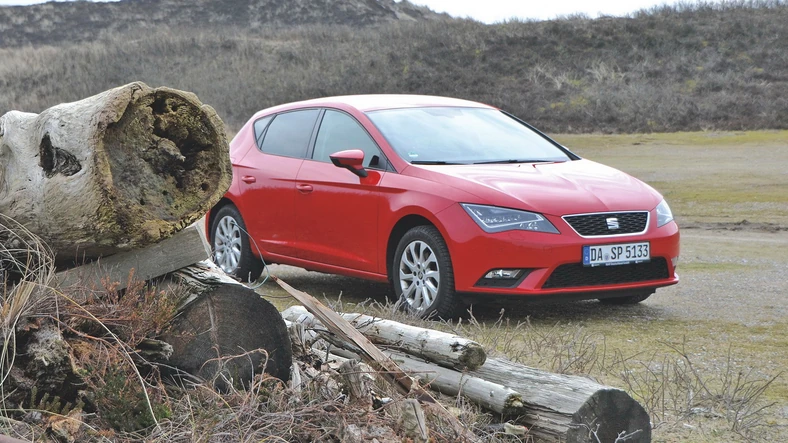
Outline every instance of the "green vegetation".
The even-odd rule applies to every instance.
[[[490,103],[510,111],[538,127],[551,132],[574,133],[664,132],[710,130],[775,129],[788,126],[788,39],[784,38],[784,25],[788,20],[788,4],[781,0],[747,2],[701,3],[659,7],[626,17],[591,19],[577,15],[545,22],[510,22],[493,25],[458,19],[379,21],[369,26],[343,26],[333,17],[329,25],[313,20],[301,27],[253,26],[223,18],[215,24],[202,20],[189,27],[165,21],[154,8],[148,11],[154,27],[140,30],[131,16],[118,15],[115,20],[128,26],[86,43],[46,42],[29,46],[0,49],[0,114],[11,109],[37,112],[62,101],[71,101],[135,80],[193,91],[206,103],[213,105],[234,131],[255,111],[280,103],[321,96],[363,93],[416,93],[454,96]],[[66,21],[63,25],[86,26]],[[195,14],[193,20],[206,19]]]

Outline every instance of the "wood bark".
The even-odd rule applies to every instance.
[[[201,103],[193,94],[166,88],[153,89],[142,83],[132,83],[76,102],[57,105],[38,114],[11,111],[0,117],[0,212],[17,220],[46,241],[56,254],[59,263],[97,257],[147,246],[168,237],[197,220],[226,193],[232,177],[228,146],[223,124],[214,109]]]
[[[402,352],[421,357],[444,367],[462,370],[468,369],[473,370],[483,365],[487,355],[479,344],[471,340],[439,331],[408,325],[398,322],[355,313],[346,313],[341,315],[373,343],[396,348]],[[286,320],[295,321],[301,317],[312,315],[302,306],[293,306],[284,311],[282,315]]]
[[[469,375],[504,385],[520,394],[523,400],[525,413],[523,420],[530,428],[530,434],[544,441],[560,441],[584,443],[613,442],[621,435],[630,435],[626,442],[651,442],[650,417],[643,407],[624,391],[599,384],[582,377],[563,375],[546,372],[501,359],[491,358],[477,371],[470,371]]]

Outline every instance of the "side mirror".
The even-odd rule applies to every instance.
[[[329,156],[332,162],[335,166],[345,168],[362,178],[367,176],[368,174],[366,170],[363,166],[364,158],[364,151],[357,149],[352,149],[334,153]]]

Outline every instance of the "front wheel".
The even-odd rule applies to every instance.
[[[437,316],[443,318],[452,318],[458,314],[459,302],[455,291],[453,270],[448,248],[439,231],[434,226],[417,226],[408,231],[401,239],[396,250],[390,275],[395,295],[406,310],[422,318]]]
[[[651,296],[654,292],[653,290],[651,291],[646,291],[632,294],[624,296],[605,298],[598,299],[601,303],[611,305],[631,305],[639,303],[645,300]]]
[[[251,246],[244,222],[238,210],[233,206],[224,206],[216,213],[211,231],[211,235],[213,254],[213,261],[226,273],[245,281],[254,281],[262,274],[263,266],[262,261],[252,253]]]

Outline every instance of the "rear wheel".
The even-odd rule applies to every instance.
[[[639,303],[645,300],[651,296],[655,291],[646,291],[618,297],[603,298],[599,299],[600,303],[611,305],[630,305]]]
[[[458,314],[459,302],[454,287],[454,278],[452,265],[448,249],[439,231],[434,226],[418,226],[409,230],[401,239],[396,250],[390,275],[395,295],[405,309],[411,313],[422,318],[437,316],[443,318],[451,318]]]
[[[213,261],[226,273],[245,281],[255,281],[263,271],[263,262],[252,253],[250,241],[241,215],[234,206],[224,206],[216,214],[211,231],[213,255]]]

